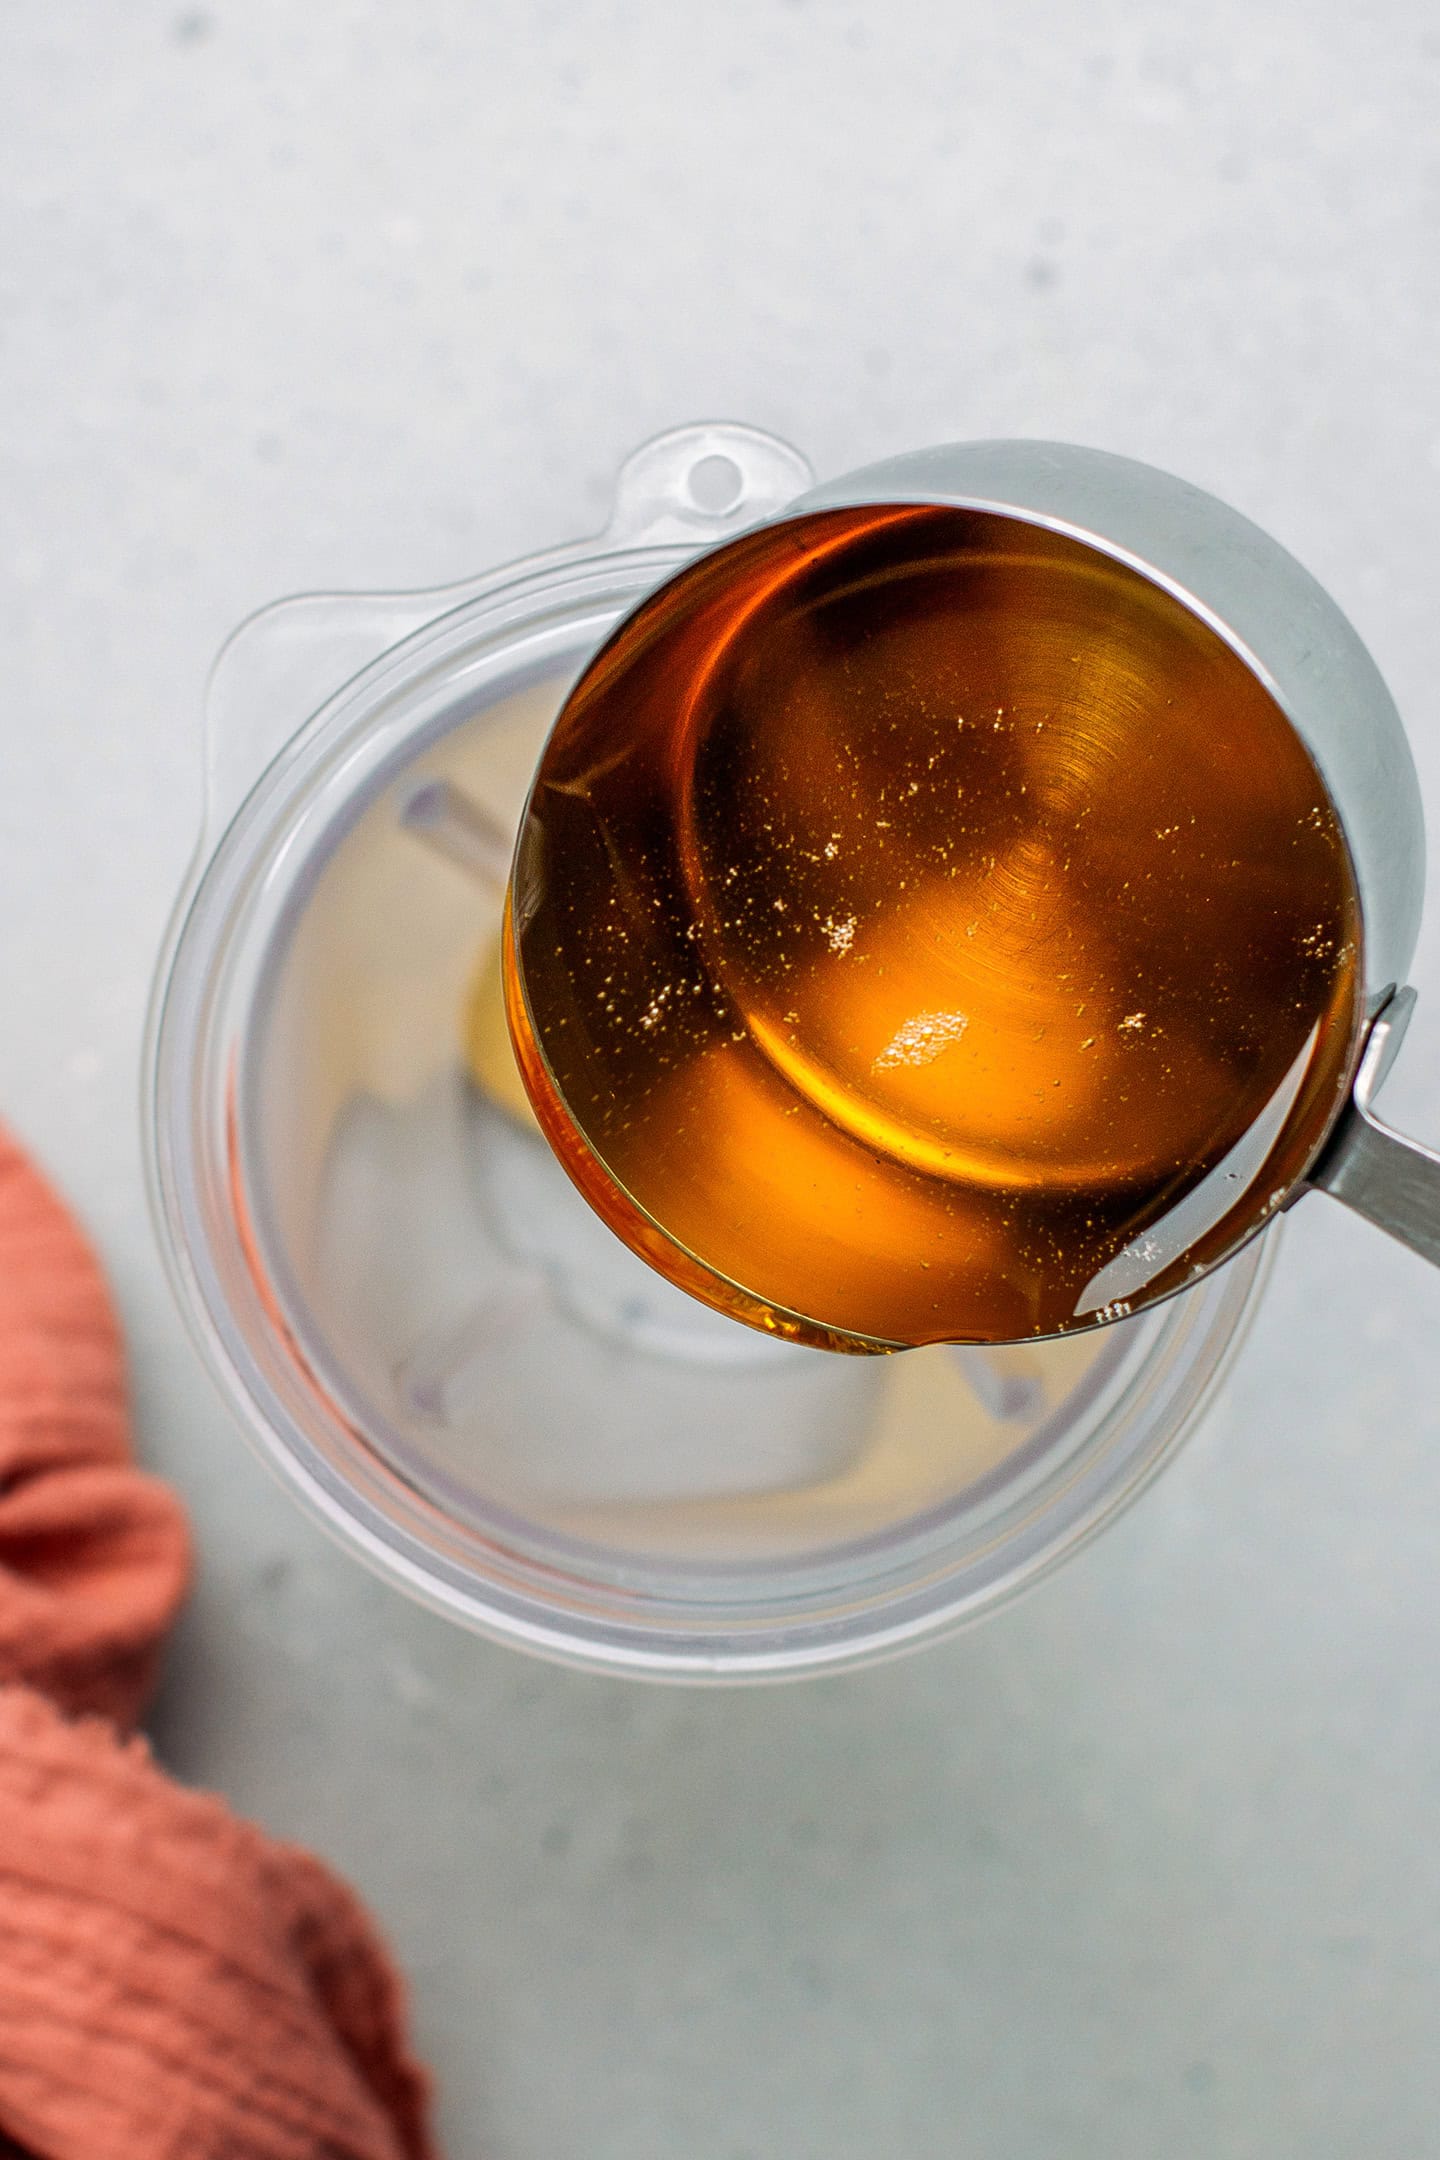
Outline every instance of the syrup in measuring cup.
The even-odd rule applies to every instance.
[[[620,628],[572,693],[536,776],[515,873],[506,993],[518,1059],[542,1127],[593,1207],[671,1279],[736,1317],[802,1341],[855,1350],[1057,1334],[1129,1308],[1106,1284],[1137,1273],[1146,1299],[1178,1285],[1234,1243],[1233,1212],[1261,1178],[1278,1199],[1307,1167],[1346,1087],[1360,1030],[1359,907],[1346,846],[1319,774],[1285,716],[1237,653],[1170,594],[1099,550],[1013,518],[919,505],[820,512],[759,530],[680,573]]]

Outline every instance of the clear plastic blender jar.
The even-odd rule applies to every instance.
[[[887,1359],[847,1359],[765,1338],[688,1300],[640,1263],[590,1214],[532,1124],[510,1059],[499,998],[500,901],[464,819],[513,829],[546,730],[587,657],[637,600],[697,551],[784,507],[811,477],[799,454],[758,430],[715,425],[673,431],[627,461],[604,533],[446,591],[285,600],[243,625],[216,662],[206,713],[207,823],[158,973],[147,1060],[146,1133],[155,1219],[178,1298],[211,1371],[260,1452],[341,1541],[414,1595],[491,1636],[580,1666],[686,1680],[777,1678],[854,1665],[932,1638],[993,1608],[1063,1558],[1140,1490],[1199,1415],[1253,1306],[1275,1230],[1171,1303],[1093,1335],[997,1350],[941,1346]],[[421,833],[410,811],[419,799],[460,808]]]

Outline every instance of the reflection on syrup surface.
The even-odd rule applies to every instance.
[[[755,1324],[852,1349],[1057,1332],[1095,1318],[1106,1269],[1140,1302],[1217,1257],[1308,1165],[1345,1087],[1359,1022],[1358,907],[1343,839],[1314,765],[1265,689],[1210,628],[1138,574],[1071,540],[995,515],[905,505],[821,513],[764,529],[695,564],[629,618],[581,680],[541,761],[517,871],[509,1002],[518,1055],[541,1122],[587,1197],[624,1237],[689,1289]],[[1269,1143],[1249,1162],[1240,1143],[1258,1119]],[[1186,1198],[1182,1248],[1164,1218]]]

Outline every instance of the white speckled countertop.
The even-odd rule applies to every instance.
[[[470,1640],[403,1602],[323,1541],[251,1460],[198,1370],[162,1282],[142,1201],[134,1101],[149,966],[198,816],[197,716],[206,662],[236,619],[286,589],[434,584],[593,527],[625,450],[664,424],[714,412],[752,419],[800,442],[823,473],[948,434],[1043,433],[1093,442],[1169,466],[1232,499],[1296,550],[1354,615],[1411,721],[1432,823],[1440,819],[1440,371],[1440,26],[1421,0],[1095,4],[737,0],[708,10],[649,0],[366,0],[20,3],[0,16],[0,1106],[72,1195],[107,1255],[132,1335],[141,1442],[194,1508],[205,1561],[157,1722],[166,1758],[352,1872],[404,1953],[453,2160],[876,2160],[877,2155],[1332,2160],[1440,2154],[1440,1278],[1332,1205],[1304,1203],[1248,1351],[1202,1434],[1132,1515],[1017,1610],[909,1663],[791,1691],[688,1696],[569,1676]],[[1434,909],[1416,967],[1422,1005],[1386,1108],[1425,1136],[1440,1136],[1440,945]]]

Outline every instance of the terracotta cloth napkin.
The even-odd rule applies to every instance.
[[[309,1853],[267,1838],[214,1797],[178,1788],[127,1731],[145,1703],[165,1633],[185,1592],[189,1564],[186,1522],[174,1494],[131,1463],[119,1330],[98,1267],[75,1223],[13,1142],[0,1131],[0,2147],[48,2160],[430,2160],[426,2079],[406,2050],[400,1981],[356,1897]]]

